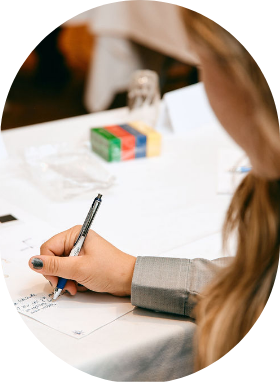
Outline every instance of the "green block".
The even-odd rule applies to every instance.
[[[91,142],[92,150],[109,162],[116,161],[121,161],[121,140],[103,128],[91,128]]]

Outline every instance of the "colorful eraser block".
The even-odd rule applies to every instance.
[[[145,135],[146,135],[147,139],[147,148],[146,153],[147,157],[157,156],[160,155],[161,149],[161,137],[160,133],[155,130],[143,122],[139,121],[132,121],[134,122],[129,122],[129,125]]]
[[[147,140],[146,136],[129,125],[127,124],[120,124],[119,127],[120,127],[126,131],[134,136],[135,136],[135,158],[146,157],[146,144]]]
[[[125,160],[134,159],[135,157],[135,144],[136,140],[135,136],[123,129],[119,126],[115,125],[111,126],[105,126],[104,128],[112,134],[117,137],[121,140],[121,160]]]
[[[91,128],[91,142],[92,150],[98,154],[106,160],[110,162],[113,161],[121,161],[121,140],[103,128]]]

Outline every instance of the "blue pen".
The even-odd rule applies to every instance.
[[[252,169],[252,167],[246,166],[238,166],[236,167],[235,167],[231,169],[230,168],[230,172],[235,173],[247,173],[251,171]]]
[[[85,240],[92,223],[95,216],[97,212],[102,200],[101,199],[102,195],[98,193],[98,195],[94,200],[85,220],[80,232],[78,236],[70,253],[69,257],[72,256],[78,256]],[[59,278],[58,283],[54,291],[53,300],[55,300],[59,297],[67,282],[67,279],[63,278]]]

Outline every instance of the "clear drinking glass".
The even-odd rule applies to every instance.
[[[160,97],[159,84],[159,79],[157,73],[153,71],[149,70],[137,70],[132,74],[131,79],[129,84],[128,95],[128,105],[130,112],[130,121],[136,120],[140,120],[153,127],[155,126],[157,120],[158,114]]]

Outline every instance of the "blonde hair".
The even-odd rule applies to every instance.
[[[197,334],[196,370],[202,369],[222,357],[234,347],[248,332],[260,315],[269,297],[276,275],[279,257],[280,235],[280,180],[267,181],[255,176],[251,173],[244,178],[234,195],[226,216],[223,231],[224,248],[226,246],[229,236],[234,233],[237,237],[237,249],[236,254],[229,266],[224,269],[210,285],[206,287],[195,310],[198,327]],[[230,34],[221,27],[209,19],[193,11],[182,9],[182,13],[188,33],[194,42],[206,48],[215,59],[221,70],[229,73],[249,91],[253,101],[255,118],[258,123],[258,128],[269,131],[276,138],[275,131],[278,136],[279,128],[276,110],[272,95],[263,74],[251,56],[241,44]]]

